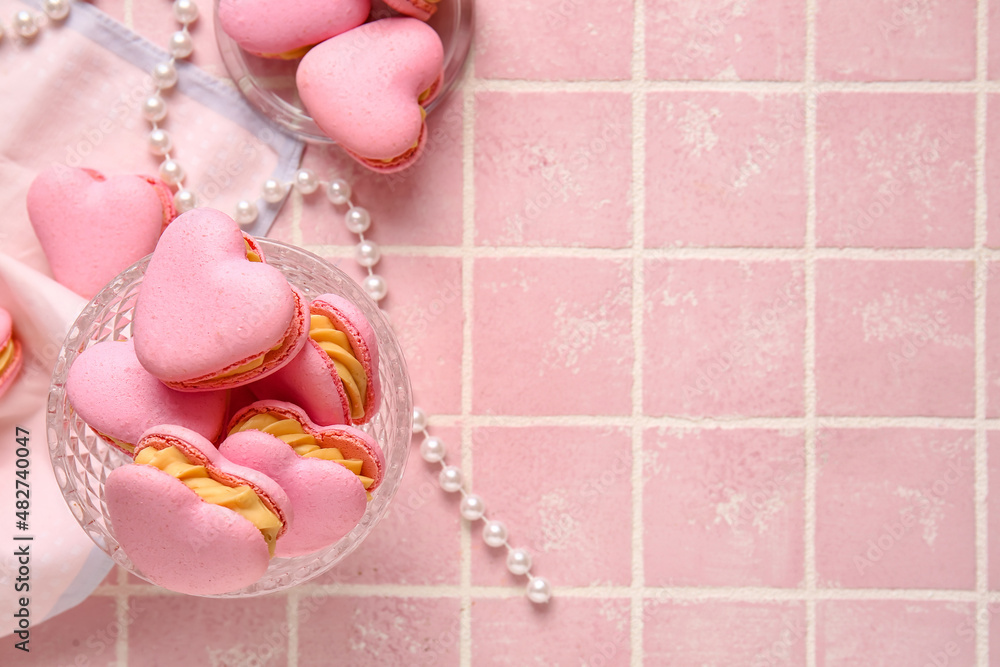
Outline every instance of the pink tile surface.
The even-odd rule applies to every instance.
[[[804,444],[803,434],[760,430],[717,430],[685,431],[663,429],[646,431],[644,441],[644,507],[650,508],[644,527],[645,581],[650,586],[762,586],[795,587],[802,584]]]
[[[800,603],[755,603],[720,601],[691,602],[647,600],[644,606],[644,653],[647,664],[683,667],[702,667],[706,665],[773,665],[783,667],[800,667],[806,664],[805,653],[806,622],[804,605]]]
[[[631,111],[629,95],[616,93],[483,93],[476,96],[476,136],[474,154],[476,197],[476,242],[481,245],[547,245],[601,247],[621,247],[631,243],[629,198],[631,159]]]
[[[988,483],[992,490],[988,496],[988,512],[993,517],[1000,516],[1000,495],[997,491],[1000,487],[1000,432],[991,430],[988,434],[988,458],[989,462]],[[988,545],[989,560],[988,569],[988,582],[990,590],[1000,590],[1000,532],[992,529],[989,534]]]
[[[973,266],[967,262],[929,261],[878,261],[824,260],[817,262],[816,295],[816,356],[817,410],[821,415],[972,416],[974,409],[973,302],[970,289],[973,284]]]
[[[488,514],[507,523],[512,542],[535,553],[537,575],[556,577],[566,586],[585,586],[598,584],[629,585],[631,581],[631,434],[624,428],[535,427],[531,428],[486,428],[473,430],[475,488],[489,501]],[[523,578],[510,575],[505,568],[506,551],[486,546],[480,538],[482,522],[472,525],[473,584],[523,586]],[[538,487],[539,479],[545,479],[542,489]]]
[[[471,664],[480,665],[605,665],[609,667],[624,667],[631,664],[629,640],[630,624],[629,601],[617,599],[589,600],[562,599],[544,607],[532,608],[515,599],[477,599],[472,609],[472,649]]]
[[[736,93],[661,93],[648,96],[647,124],[649,133],[646,173],[646,245],[650,247],[691,245],[698,246],[765,246],[796,247],[805,244],[806,192],[803,150],[805,135],[804,105],[799,95],[767,95]]]
[[[407,464],[408,471],[387,514],[364,543],[341,563],[314,580],[319,584],[424,585],[458,585],[460,578],[460,564],[457,559],[441,558],[441,554],[454,554],[460,550],[460,517],[458,513],[459,497],[442,493],[434,478],[440,466],[424,463],[419,454],[420,437],[414,437]],[[449,452],[449,458],[456,466],[461,464],[461,429],[456,427],[437,427],[433,433],[445,442]]]
[[[114,598],[93,596],[78,606],[42,624],[39,619],[32,619],[26,652],[16,649],[15,643],[23,641],[23,637],[5,636],[0,644],[0,664],[46,667],[57,665],[96,665],[115,664],[116,641],[123,629],[116,615],[116,602]],[[10,632],[15,625],[8,620],[3,632]],[[13,596],[13,591],[4,593]]]
[[[974,483],[972,434],[965,431],[899,429],[821,430],[817,445],[817,485],[816,536],[817,570],[822,586],[853,588],[935,588],[968,590],[975,587],[975,525],[972,489]]]
[[[652,0],[646,3],[646,52],[648,77],[656,79],[741,80],[800,80],[804,72],[805,34],[804,4],[795,0],[764,0],[750,3],[713,0],[695,3],[682,0]]]
[[[874,3],[863,0],[818,0],[816,65],[818,74],[822,79],[871,81],[890,80],[964,80],[973,78],[975,73],[976,0],[951,0],[944,2],[917,0],[904,0]]]
[[[231,666],[254,664],[269,667],[287,664],[289,627],[284,597],[265,597],[237,600],[197,598],[186,596],[154,597],[134,597],[129,600],[129,664],[140,664],[152,667],[167,667],[181,664]],[[169,618],[169,632],[164,631],[164,620]]]
[[[802,414],[804,393],[802,347],[805,321],[802,264],[795,262],[708,260],[651,260],[646,263],[644,323],[644,410],[651,415],[693,416],[793,416]],[[766,381],[767,391],[759,390]]]
[[[986,136],[987,145],[985,178],[988,204],[987,215],[987,245],[992,248],[1000,248],[1000,208],[996,205],[1000,198],[1000,96],[992,95],[988,97]]]
[[[442,598],[433,600],[389,597],[304,597],[298,603],[299,631],[298,664],[302,667],[325,667],[332,664],[347,667],[367,667],[374,664],[443,667],[458,665],[459,603],[457,599]]]
[[[898,665],[944,665],[950,667],[969,667],[976,665],[975,626],[975,609],[973,605],[957,603],[896,601],[824,601],[817,604],[817,667],[894,667]]]
[[[477,259],[474,274],[473,353],[473,413],[480,414],[552,415],[557,414],[628,414],[631,410],[633,344],[631,338],[631,267],[628,261],[566,258],[534,258],[530,259]],[[600,391],[578,392],[580,385],[600,387]],[[512,355],[519,363],[511,364]]]
[[[918,94],[829,93],[819,96],[817,116],[817,243],[824,246],[903,247],[971,247],[975,206],[975,168],[974,95]]]
[[[506,2],[481,2],[476,5],[475,71],[477,76],[486,79],[574,80],[595,79],[626,79],[630,76],[633,19],[631,3],[608,3],[602,6],[599,16],[587,10],[587,6],[574,0],[558,3],[536,3],[529,0],[510,0]]]

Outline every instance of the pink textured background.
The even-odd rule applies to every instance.
[[[524,579],[513,577],[435,484],[435,471],[414,453],[396,505],[370,541],[337,570],[287,594],[241,602],[178,598],[115,571],[86,604],[38,628],[29,665],[773,665],[777,666],[1000,665],[1000,500],[1000,395],[1000,98],[1000,3],[970,0],[642,0],[602,3],[479,0],[474,55],[462,87],[430,120],[433,138],[426,157],[411,171],[391,179],[363,173],[332,149],[309,149],[304,161],[324,178],[345,175],[372,214],[391,294],[385,302],[410,360],[416,398],[494,516],[509,523],[512,542],[534,552],[536,573],[551,578],[557,595],[548,607],[535,608],[522,597]],[[361,275],[349,259],[352,241],[323,197],[293,195],[271,235],[305,246]],[[160,44],[172,29],[167,1],[100,0],[95,4]],[[196,26],[197,63],[222,76],[208,16]]]

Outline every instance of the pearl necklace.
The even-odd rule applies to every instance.
[[[194,0],[173,0],[173,14],[180,27],[168,40],[169,59],[154,66],[151,74],[155,89],[143,102],[140,112],[151,127],[147,147],[153,155],[164,158],[159,167],[159,176],[165,183],[178,188],[173,200],[179,213],[198,207],[197,195],[183,186],[186,176],[183,167],[172,157],[173,143],[170,134],[159,125],[168,117],[168,107],[161,93],[174,87],[179,80],[175,62],[189,57],[195,50],[189,27],[198,20],[199,9]],[[508,529],[502,521],[487,518],[485,502],[482,497],[466,489],[460,469],[445,462],[447,450],[444,441],[428,432],[428,416],[420,407],[414,407],[412,433],[421,436],[420,453],[425,462],[441,465],[438,480],[444,492],[461,494],[460,515],[470,523],[483,520],[482,538],[489,547],[507,549],[506,567],[512,574],[527,577],[526,597],[534,603],[542,604],[550,600],[553,589],[546,578],[531,575],[532,557],[526,549],[513,547],[508,540]],[[322,189],[333,206],[347,208],[342,218],[347,229],[359,238],[354,253],[355,261],[368,271],[361,286],[377,304],[384,299],[388,291],[386,280],[372,270],[382,258],[379,246],[364,236],[372,221],[369,211],[353,202],[351,185],[342,179],[321,181],[311,169],[299,169],[291,183],[268,179],[261,188],[261,198],[270,205],[282,202],[293,188],[306,197]],[[26,42],[32,40],[49,23],[62,21],[69,16],[72,0],[43,0],[43,15],[22,9],[14,14],[12,22],[13,36]],[[241,225],[249,225],[258,218],[258,206],[253,200],[243,199],[237,203],[234,218]],[[0,41],[4,35],[4,28],[0,23]]]

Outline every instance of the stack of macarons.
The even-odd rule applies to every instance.
[[[109,520],[119,544],[136,568],[152,582],[181,593],[222,594],[250,586],[263,575],[271,559],[309,554],[336,543],[359,523],[385,472],[385,459],[377,442],[359,427],[378,413],[381,398],[377,340],[362,311],[340,296],[326,293],[310,301],[269,264],[260,246],[223,212],[198,208],[178,217],[161,236],[144,275],[134,309],[130,339],[97,343],[78,356],[70,369],[66,387],[72,409],[97,435],[133,460],[111,472],[104,487]]]
[[[424,22],[435,13],[437,0],[389,0],[388,5],[405,16],[369,20],[370,0],[323,0],[308,2],[285,0],[220,0],[218,14],[221,27],[244,51],[266,58],[301,59],[296,75],[297,90],[305,108],[322,131],[342,146],[353,158],[371,170],[388,174],[408,167],[420,157],[426,142],[425,108],[439,94],[443,75],[444,49],[438,34]]]

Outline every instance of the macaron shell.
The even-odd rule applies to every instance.
[[[158,179],[132,175],[105,176],[94,170],[58,166],[45,169],[33,181],[27,195],[28,215],[56,280],[80,295],[90,299],[117,274],[152,251],[163,229],[176,215],[169,187]]]
[[[334,294],[324,294],[315,298],[310,305],[310,313],[326,315],[349,339],[355,356],[365,369],[368,381],[364,403],[365,411],[364,417],[351,421],[355,424],[365,423],[377,413],[380,407],[382,394],[379,370],[379,354],[377,337],[368,320],[356,305],[344,298]],[[338,377],[332,362],[326,357],[334,377]],[[344,391],[341,383],[340,392]]]
[[[188,460],[195,464],[205,465],[211,477],[225,484],[235,486],[245,485],[250,487],[259,495],[266,506],[277,515],[284,525],[278,534],[279,538],[286,532],[292,520],[292,510],[286,494],[279,484],[257,470],[239,465],[226,459],[211,442],[189,429],[174,425],[160,425],[149,429],[141,436],[136,448],[136,453],[146,446],[153,446],[160,450],[174,445],[184,453]]]
[[[112,530],[121,547],[138,570],[151,581],[163,587],[177,592],[196,595],[222,594],[245,588],[260,579],[266,571],[269,561],[268,547],[260,532],[250,521],[231,510],[205,502],[193,491],[171,476],[150,466],[125,465],[111,472],[105,485],[105,496]]]
[[[284,401],[300,405],[315,423],[323,425],[346,424],[349,420],[348,414],[349,405],[343,385],[328,356],[314,340],[308,338],[302,348],[290,362],[277,371],[249,385],[256,399]]]
[[[0,351],[13,341],[12,357],[6,367],[0,374],[0,396],[4,395],[13,384],[23,365],[23,350],[20,342],[14,338],[12,318],[7,310],[0,308]]]
[[[437,33],[423,22],[412,18],[398,17],[374,21],[326,41],[310,50],[302,59],[296,77],[298,93],[310,114],[322,130],[352,154],[371,160],[391,160],[411,150],[419,143],[424,123],[418,96],[434,84],[441,74],[443,65],[443,47]]]
[[[225,391],[192,393],[174,391],[148,373],[135,356],[133,340],[119,342],[105,341],[85,350],[74,362],[69,372],[66,387],[70,402],[77,414],[98,433],[134,445],[148,428],[161,424],[174,424],[189,428],[214,443],[220,438],[227,411],[227,395]]]
[[[276,557],[290,557],[311,553],[335,543],[351,531],[361,520],[367,507],[366,492],[361,482],[355,474],[336,462],[300,456],[285,442],[269,434],[254,429],[230,435],[220,446],[220,452],[229,460],[258,470],[276,481],[287,494],[296,519],[277,543],[275,553]]]
[[[247,52],[274,57],[305,47],[317,44],[365,23],[371,8],[371,0],[301,0],[294,2],[279,0],[220,0],[218,7],[218,16],[222,29]]]
[[[437,10],[437,5],[423,0],[384,0],[385,4],[401,14],[419,19],[426,22]]]
[[[277,370],[300,350],[308,329],[307,306],[303,297],[291,288],[280,271],[264,263],[247,261],[243,234],[236,222],[223,213],[209,209],[195,209],[178,217],[162,235],[144,276],[136,306],[133,327],[137,359],[153,375],[177,390],[199,391],[244,385]],[[249,372],[226,378],[214,377],[250,361],[265,353],[269,354],[263,365]],[[281,342],[283,347],[275,354],[268,351]]]
[[[262,400],[248,406],[234,415],[225,429],[227,433],[231,432],[238,424],[258,414],[269,413],[276,414],[288,419],[294,419],[302,425],[304,431],[315,438],[324,446],[337,448],[349,459],[358,459],[362,461],[361,474],[374,480],[368,491],[373,492],[379,487],[384,477],[386,464],[384,454],[378,442],[367,433],[353,426],[345,425],[320,426],[312,422],[300,407],[292,403],[274,400]]]

